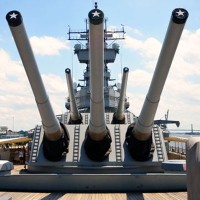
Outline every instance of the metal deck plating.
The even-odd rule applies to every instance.
[[[35,191],[45,191],[86,192],[136,192],[171,191],[182,191],[186,190],[186,174],[182,171],[174,173],[170,168],[167,172],[165,165],[167,161],[167,157],[165,149],[162,150],[158,148],[162,146],[163,138],[161,130],[155,125],[153,131],[155,149],[152,157],[149,161],[143,162],[134,161],[128,152],[125,141],[125,132],[129,124],[115,125],[108,123],[108,127],[111,133],[112,139],[112,151],[107,160],[100,162],[91,161],[85,154],[83,147],[85,132],[87,125],[67,125],[70,133],[70,143],[69,152],[60,162],[53,162],[49,161],[43,156],[42,145],[43,130],[41,126],[36,127],[33,146],[27,172],[23,171],[23,173],[12,175],[1,176],[0,179],[4,184],[0,184],[0,189],[4,190]],[[131,124],[134,120],[134,115],[131,113],[126,113],[126,120]],[[83,117],[83,121],[88,121],[90,116],[87,112]],[[66,120],[69,115],[59,116],[60,120]],[[107,113],[107,120],[110,122],[111,113]],[[176,166],[181,165],[176,163]]]

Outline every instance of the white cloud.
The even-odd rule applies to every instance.
[[[46,56],[44,55],[50,56],[55,55],[59,55],[59,51],[66,49],[70,49],[70,47],[68,45],[68,41],[48,36],[36,37],[38,36],[34,36],[30,38],[30,40],[34,53],[39,55]]]
[[[199,49],[198,44],[200,44],[200,29],[195,30],[197,31],[193,31],[185,30],[183,34],[182,41],[181,45],[180,52],[183,57],[186,56],[186,59],[191,62],[194,63],[198,62],[199,64],[200,58],[200,53]]]
[[[151,74],[143,70],[137,69],[138,70],[131,71],[129,74],[129,81],[130,85],[135,87],[140,86],[146,86],[148,82],[149,84],[151,80]]]
[[[41,124],[41,120],[39,114],[31,88],[27,77],[24,69],[21,63],[12,59],[6,51],[2,49],[0,49],[0,103],[0,125],[7,125],[11,129],[20,130],[22,129],[27,130],[31,128],[34,128],[36,124]],[[65,103],[65,96],[67,96],[67,88],[65,79],[55,75],[50,74],[42,75],[44,84],[47,92],[50,98],[55,114],[59,114],[65,111],[64,105]]]
[[[160,42],[156,39],[151,37],[152,38],[148,38],[144,41],[134,38],[128,35],[127,34],[126,39],[124,42],[125,43],[124,47],[127,48],[131,49],[135,51],[138,51],[141,55],[147,59],[148,58],[157,58],[159,54],[161,46]]]
[[[49,96],[50,101],[54,110],[55,114],[60,114],[64,112],[65,112],[65,102],[67,95],[68,97],[68,93],[67,84],[65,78],[62,78],[56,75],[52,74],[43,74],[42,77],[46,90]]]
[[[143,34],[140,30],[136,29],[133,29],[133,28],[129,26],[125,26],[125,30],[128,32],[138,36],[143,36]]]

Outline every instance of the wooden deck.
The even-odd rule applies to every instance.
[[[187,194],[186,192],[174,193],[127,193],[34,193],[14,192],[0,192],[0,199],[3,200],[41,200],[39,199],[45,200],[49,199],[54,200],[83,200],[186,200],[187,198]]]
[[[39,199],[45,200],[49,200],[47,199],[54,200],[84,200],[186,200],[187,198],[187,192],[162,193],[39,193],[19,192],[12,192],[0,191],[0,200],[41,200]],[[13,171],[12,169],[12,174],[16,174],[20,172],[19,171],[23,169],[25,167],[22,165],[15,165]]]

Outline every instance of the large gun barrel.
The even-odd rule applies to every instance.
[[[29,40],[25,30],[22,17],[19,11],[11,11],[7,14],[6,18],[8,22],[11,31],[17,47],[25,69],[28,78],[36,101],[39,112],[41,117],[45,135],[44,134],[43,145],[44,154],[47,159],[54,161],[60,160],[64,151],[66,153],[69,140],[68,134],[66,129],[65,129],[64,125],[60,125],[59,122],[54,113],[47,94],[35,60]]]
[[[71,71],[68,67],[65,71],[67,83],[69,95],[70,103],[70,115],[69,124],[80,124],[82,122],[82,118],[78,110],[76,103],[73,87],[73,84],[71,75]]]
[[[149,159],[152,140],[152,130],[154,119],[160,98],[167,76],[179,41],[181,35],[186,21],[188,17],[188,13],[185,9],[180,8],[173,10],[171,19],[168,28],[162,48],[160,54],[154,74],[151,82],[150,87],[145,100],[140,114],[138,118],[134,127],[130,126],[127,132],[128,140],[128,144],[131,155],[137,160],[145,160]]]
[[[89,125],[86,136],[85,143],[85,150],[88,156],[92,159],[98,161],[100,161],[106,158],[110,150],[110,146],[111,140],[109,132],[106,126],[104,114],[105,114],[104,91],[104,14],[100,9],[95,8],[89,12],[88,17],[89,15],[89,42],[90,48],[89,54],[90,66],[90,120]]]
[[[125,122],[125,117],[124,113],[125,107],[125,102],[126,92],[128,76],[129,68],[125,67],[123,70],[122,82],[121,87],[119,101],[116,113],[114,113],[112,123],[115,124],[124,124]]]
[[[105,113],[104,92],[104,33],[103,12],[101,12],[97,10],[96,10],[92,12],[91,13],[89,17],[90,22],[89,25],[89,37],[90,53],[89,51],[90,61],[90,117],[89,132],[92,139],[97,140],[102,140],[105,136],[106,126],[104,114]]]

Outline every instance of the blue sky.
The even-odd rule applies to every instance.
[[[119,41],[120,47],[120,53],[117,58],[115,64],[109,66],[112,73],[112,78],[117,78],[118,83],[121,79],[121,67],[129,67],[130,71],[129,75],[127,95],[131,104],[130,110],[139,115],[144,100],[153,74],[169,22],[172,10],[175,8],[180,7],[187,9],[189,13],[189,17],[184,30],[162,94],[158,110],[157,109],[156,119],[161,119],[169,108],[169,119],[180,120],[181,124],[181,128],[189,128],[192,123],[195,129],[200,129],[200,53],[199,49],[200,41],[200,1],[194,0],[170,0],[166,1],[154,0],[148,1],[140,0],[141,1],[130,0],[118,1],[110,0],[97,1],[99,9],[103,10],[106,18],[108,19],[108,28],[119,27],[123,24],[126,32],[126,41]],[[16,1],[10,0],[1,0],[0,3],[0,111],[0,125],[6,125],[11,129],[17,130],[33,128],[37,124],[41,124],[40,117],[36,107],[30,86],[25,73],[14,42],[5,18],[6,14],[12,10],[16,10],[20,11],[23,17],[25,27],[31,43],[43,80],[51,101],[55,114],[64,113],[65,109],[64,105],[67,94],[67,89],[64,71],[67,66],[73,70],[73,78],[76,81],[82,77],[84,66],[79,64],[75,55],[73,55],[73,47],[76,42],[67,40],[68,25],[74,30],[80,30],[85,28],[85,20],[89,12],[93,7],[95,1],[70,1],[60,0],[56,1],[50,0],[20,0]],[[176,126],[170,126],[172,129]]]

